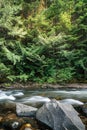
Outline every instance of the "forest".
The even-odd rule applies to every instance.
[[[82,82],[87,83],[87,1],[85,0],[0,0],[0,83],[9,82],[25,82],[48,83],[65,83]]]

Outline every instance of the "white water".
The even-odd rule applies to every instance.
[[[43,102],[49,102],[51,100],[47,97],[37,96],[33,96],[31,97],[27,97],[21,100],[22,102],[26,103],[30,103]]]
[[[11,100],[15,102],[28,103],[39,103],[37,102],[41,103],[40,102],[44,103],[45,102],[49,102],[50,100],[51,99],[55,99],[53,98],[59,99],[63,99],[59,102],[62,102],[70,104],[74,105],[72,104],[82,105],[84,100],[87,104],[87,89],[73,90],[74,89],[70,90],[72,89],[68,90],[70,89],[64,90],[60,90],[52,91],[54,90],[49,90],[45,89],[47,90],[37,90],[39,91],[35,90],[37,91],[33,90],[35,91],[25,90],[16,90],[4,91],[0,90],[0,101],[9,100]]]
[[[7,95],[3,92],[1,92],[0,95],[0,100],[15,100],[16,98],[12,95],[7,96],[9,95]]]
[[[83,105],[84,103],[80,101],[73,99],[65,99],[60,101],[62,103],[64,103],[74,105]]]

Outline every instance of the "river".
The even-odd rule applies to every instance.
[[[68,88],[64,89],[54,89],[56,90],[51,89],[47,89],[31,90],[26,89],[24,90],[25,89],[19,90],[0,90],[0,102],[8,101],[17,102],[23,103],[26,104],[34,104],[35,106],[35,103],[42,103],[50,101],[50,99],[56,99],[60,101],[64,100],[65,101],[69,103],[73,104],[74,100],[84,102],[82,103],[87,103],[87,89],[71,89]],[[77,104],[80,104],[80,102],[77,102]]]

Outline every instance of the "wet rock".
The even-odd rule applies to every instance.
[[[84,104],[84,105],[80,107],[82,113],[86,118],[87,116],[87,104]]]
[[[41,121],[42,122],[50,127],[54,130],[85,130],[85,126],[84,125],[78,116],[78,114],[72,106],[68,104],[64,104],[59,102],[55,100],[53,100],[45,104],[37,111],[36,116],[37,120]]]
[[[7,130],[13,130],[17,129],[18,130],[20,128],[21,124],[21,122],[14,120],[4,120],[6,121],[2,122],[2,128],[6,129]]]
[[[10,111],[15,112],[16,106],[14,102],[10,101],[5,101],[3,102],[4,101],[0,102],[0,113],[7,113],[5,112]]]
[[[81,115],[80,117],[85,125],[86,126],[86,130],[87,130],[87,118],[86,117]]]
[[[5,115],[3,119],[5,120],[9,120],[8,119],[10,120],[15,119],[17,119],[17,118],[16,114],[12,113],[9,113]]]
[[[24,93],[22,92],[17,92],[12,94],[14,95],[12,96],[19,97],[20,97],[24,95]]]
[[[31,126],[31,124],[26,124],[22,125],[23,126],[19,129],[22,130],[34,130]]]
[[[1,115],[0,118],[0,123],[2,121],[3,117]]]
[[[30,128],[26,128],[23,130],[33,130]]]
[[[20,126],[24,123],[26,122],[21,118],[19,118],[15,115],[17,114],[11,113],[13,114],[8,114],[3,116],[1,122],[0,123],[0,127],[5,129],[6,130],[19,130]]]
[[[14,129],[18,128],[19,124],[20,123],[16,121],[14,122],[13,122],[11,126],[12,126],[13,130]]]
[[[34,118],[30,117],[16,117],[18,116],[14,113],[8,113],[10,114],[5,114],[2,116],[0,116],[1,118],[0,124],[0,128],[2,128],[6,130],[20,130],[22,127],[23,126],[26,124],[30,124],[32,127],[28,128],[27,129],[28,125],[26,125],[25,129],[26,129],[30,130],[28,129],[33,130],[38,130],[38,126],[37,122]]]
[[[19,103],[17,103],[16,106],[16,112],[18,116],[24,116],[31,117],[35,117],[37,109],[37,108],[29,106]]]

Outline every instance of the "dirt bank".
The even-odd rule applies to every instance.
[[[81,83],[77,83],[63,84],[45,84],[31,83],[2,83],[4,84],[0,84],[0,89],[5,89],[3,88],[8,89],[12,89],[10,88],[15,89],[52,89],[65,88],[87,88],[87,84]]]

